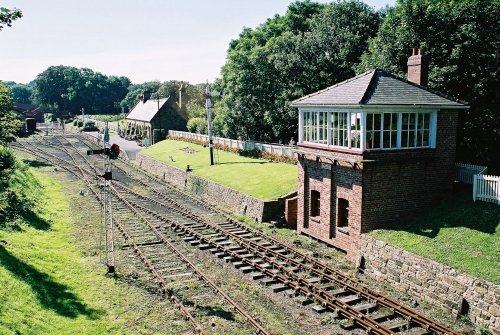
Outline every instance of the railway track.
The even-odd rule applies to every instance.
[[[120,161],[114,165],[129,178],[132,185],[140,186],[147,191],[139,193],[119,181],[113,181],[114,193],[133,210],[157,224],[149,227],[150,230],[161,229],[161,234],[170,240],[183,241],[184,245],[201,249],[229,262],[255,280],[269,286],[275,292],[283,292],[303,305],[310,306],[319,313],[329,311],[350,320],[352,327],[360,327],[372,334],[409,334],[414,335],[437,334],[455,334],[452,330],[397,302],[381,295],[342,273],[280,241],[257,230],[222,215],[198,199],[188,196],[157,178],[149,176],[127,163]],[[79,140],[87,146],[96,147],[92,143],[77,136]],[[80,164],[74,159],[73,164]],[[79,151],[74,145],[73,150]]]
[[[138,211],[120,195],[115,193],[117,201],[114,205],[114,212],[113,217],[117,227],[126,242],[125,247],[132,249],[150,271],[164,294],[176,305],[198,334],[206,334],[213,333],[222,334],[229,330],[231,334],[258,334],[267,335],[268,333],[259,323],[234,301],[191,261],[185,255],[186,250],[178,247],[154,226],[158,224],[153,217],[148,217]],[[30,144],[22,143],[13,147],[43,159],[83,179],[94,196],[102,203],[102,197],[93,183],[95,177],[90,171],[80,167],[73,169],[67,166],[68,162],[52,153],[45,152]],[[73,162],[73,168],[80,159],[65,149],[67,155]],[[214,313],[224,316],[214,322]],[[233,311],[240,316],[235,318]],[[52,148],[52,143],[45,143]],[[63,145],[63,141],[57,140]],[[189,303],[186,307],[185,301]]]

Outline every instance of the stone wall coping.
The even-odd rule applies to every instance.
[[[280,198],[272,200],[268,200],[260,199],[230,187],[219,183],[201,176],[194,174],[193,175],[197,178],[201,179],[204,181],[211,183],[213,183],[221,187],[243,194],[243,195],[256,201],[259,201],[265,203],[272,203],[276,202],[280,199],[285,197],[287,195],[282,195]],[[142,154],[141,152],[138,152],[136,156],[136,161],[137,161],[142,157],[146,157],[149,159],[154,160],[159,163],[167,166],[170,168],[172,168],[184,173],[186,173],[187,172],[179,168],[158,160],[150,156]]]

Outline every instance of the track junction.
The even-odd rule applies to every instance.
[[[185,300],[195,301],[197,297],[202,297],[204,304],[211,303],[221,308],[234,310],[240,317],[228,321],[226,327],[238,328],[237,334],[269,334],[264,327],[237,303],[190,259],[190,248],[196,248],[212,256],[225,261],[276,293],[280,292],[302,305],[319,313],[328,311],[345,320],[347,329],[362,329],[371,334],[404,334],[413,335],[436,334],[457,334],[449,328],[405,306],[370,289],[354,279],[312,257],[305,254],[273,237],[234,220],[200,200],[152,176],[123,160],[117,160],[114,165],[116,178],[112,181],[113,205],[113,217],[125,243],[123,247],[133,250],[151,273],[164,294],[177,306],[198,334],[210,334],[210,327],[202,311],[195,308],[203,304],[192,303],[186,307]],[[96,144],[82,135],[34,136],[26,140],[22,139],[12,145],[14,149],[28,153],[63,169],[84,181],[91,193],[98,201],[102,202],[102,195],[98,185],[102,182],[95,161],[84,155],[85,150],[98,148]],[[198,292],[191,297],[182,296],[182,290],[174,289],[175,285],[186,279],[197,281]]]

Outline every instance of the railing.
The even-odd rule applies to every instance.
[[[105,121],[98,120],[92,115],[86,115],[85,118],[86,121],[90,121],[94,122],[97,127],[102,127],[103,129],[105,125]],[[117,132],[119,127],[116,125],[108,122],[108,128]],[[81,114],[76,117],[81,120],[82,118]]]
[[[473,176],[473,198],[474,202],[478,200],[500,204],[500,176],[495,176],[478,174]]]
[[[297,147],[292,145],[262,143],[251,141],[247,141],[237,140],[213,136],[213,144],[218,144],[249,151],[253,150],[257,150],[273,154],[290,157],[295,157],[293,150]],[[188,139],[192,139],[205,142],[208,142],[208,135],[186,132],[181,131],[169,130],[169,135],[175,137],[179,137]]]
[[[473,184],[475,175],[479,174],[481,175],[487,173],[487,167],[483,166],[467,164],[460,163],[456,163],[455,178],[458,181],[469,184]]]

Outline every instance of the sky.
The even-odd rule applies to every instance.
[[[284,14],[291,1],[286,0],[124,0],[9,0],[0,2],[0,6],[10,8],[16,7],[23,11],[23,17],[14,22],[12,27],[5,27],[0,33],[0,80],[28,83],[52,64],[89,68],[107,75],[127,76],[135,83],[153,80],[184,80],[193,84],[211,81],[220,76],[220,68],[225,63],[227,49],[231,40],[236,39],[244,27],[254,28],[276,14]],[[394,4],[394,0],[363,0],[376,9]],[[327,0],[318,0],[324,3],[331,2]]]

